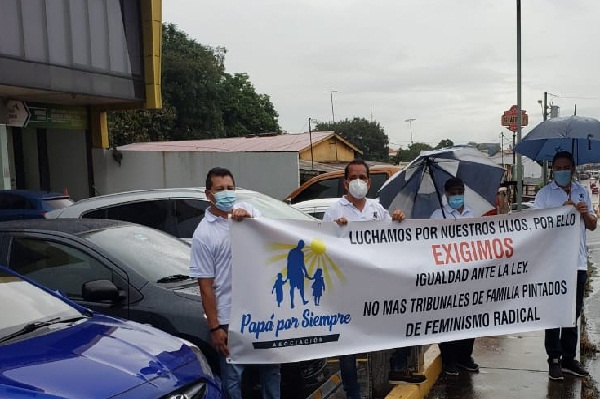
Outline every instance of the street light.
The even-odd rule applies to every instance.
[[[413,135],[412,126],[412,122],[416,120],[416,118],[409,118],[405,120],[409,125],[410,134],[410,138],[411,146],[413,143]]]

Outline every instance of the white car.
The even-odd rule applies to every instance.
[[[298,202],[291,205],[292,207],[301,211],[317,219],[322,219],[326,210],[333,204],[339,200],[339,198],[318,198],[309,200]]]
[[[532,201],[525,201],[527,202],[522,202],[522,210],[525,210],[534,209],[534,202]],[[518,207],[517,208],[517,203],[513,203],[512,205],[511,203],[511,211],[513,212],[517,211]]]
[[[164,231],[174,236],[184,239],[191,239],[192,235],[210,204],[205,194],[204,187],[198,188],[180,188],[137,190],[106,195],[80,200],[68,207],[46,213],[46,219],[61,218],[113,219],[136,223]],[[284,202],[252,190],[236,189],[237,200],[247,202],[259,210],[264,217],[274,219],[290,219],[313,220],[311,217],[293,208]]]

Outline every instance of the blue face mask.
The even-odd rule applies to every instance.
[[[571,170],[558,170],[560,171],[555,171],[553,172],[555,181],[559,186],[564,187],[568,186],[571,181]]]
[[[223,212],[227,212],[231,211],[236,200],[236,194],[234,190],[225,190],[213,193],[215,198],[215,207]]]
[[[448,198],[448,202],[449,206],[453,209],[457,209],[461,208],[464,204],[464,195],[453,195]]]

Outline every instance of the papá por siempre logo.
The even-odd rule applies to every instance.
[[[294,309],[301,300],[301,305],[305,306],[309,304],[308,296],[305,290],[305,286],[310,285],[314,306],[320,306],[322,297],[332,289],[334,279],[344,282],[345,277],[341,270],[327,254],[326,244],[320,239],[312,239],[309,246],[305,246],[305,240],[301,239],[295,244],[274,243],[270,246],[276,251],[286,251],[269,259],[279,267],[285,258],[285,264],[276,275],[271,291],[274,296],[278,307],[286,303],[286,291],[288,294],[290,308]]]

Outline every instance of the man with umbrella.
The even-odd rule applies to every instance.
[[[459,374],[458,367],[469,371],[476,372],[480,369],[478,365],[472,358],[474,338],[460,340],[440,343],[439,346],[446,375],[455,376]],[[460,178],[453,177],[447,180],[444,185],[445,193],[447,204],[433,212],[430,219],[459,219],[474,218],[476,214],[465,204],[464,197],[465,188],[464,183]]]
[[[346,194],[327,209],[323,217],[324,222],[335,222],[342,227],[349,222],[381,220],[393,220],[399,222],[405,219],[405,213],[398,209],[394,210],[391,216],[387,210],[376,200],[365,198],[371,184],[369,168],[365,161],[357,159],[350,162],[346,167],[344,173],[344,185]],[[391,365],[390,376],[390,383],[396,384],[400,382],[421,383],[427,379],[424,375],[412,374],[408,371],[407,359],[410,354],[410,347],[398,349],[390,361]],[[345,392],[348,399],[361,399],[355,355],[346,355],[339,358],[341,376]]]
[[[597,218],[594,214],[588,192],[583,186],[572,180],[575,170],[575,163],[572,154],[566,151],[562,151],[555,154],[552,161],[553,181],[544,187],[536,194],[534,207],[539,209],[571,205],[580,213],[582,220],[577,276],[576,299],[576,319],[580,316],[583,306],[584,289],[587,275],[586,229],[593,230],[597,227]],[[545,348],[548,356],[549,370],[549,380],[564,380],[563,373],[579,376],[587,376],[588,373],[575,358],[579,333],[577,324],[573,327],[569,327],[549,329],[545,331]]]

